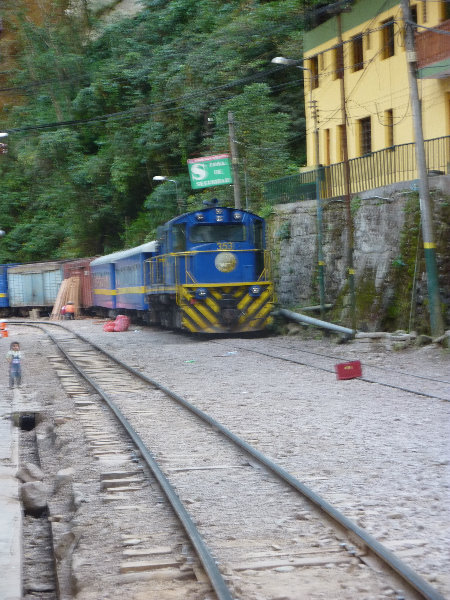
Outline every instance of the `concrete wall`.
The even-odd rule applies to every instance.
[[[357,301],[358,326],[370,330],[393,327],[407,328],[418,245],[419,249],[416,278],[417,284],[414,311],[418,316],[416,329],[424,329],[420,321],[426,318],[426,278],[419,221],[420,215],[418,196],[413,184],[402,183],[360,194],[352,199],[352,214],[354,225],[354,260]],[[298,307],[318,304],[316,200],[306,202],[277,205],[270,226],[273,255],[274,275],[279,303],[285,307]],[[332,316],[336,322],[349,319],[349,300],[346,283],[347,279],[347,236],[345,203],[339,199],[325,202],[323,208],[323,251],[325,262],[325,279],[326,301],[335,305]],[[430,178],[431,193],[435,214],[438,261],[442,298],[448,305],[450,298],[450,251],[449,247],[450,227],[450,175]]]

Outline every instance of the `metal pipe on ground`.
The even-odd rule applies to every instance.
[[[297,322],[311,325],[322,328],[339,333],[354,337],[356,331],[348,328],[337,325],[321,320],[301,314],[290,311],[286,309],[279,309],[278,313],[286,318]]]

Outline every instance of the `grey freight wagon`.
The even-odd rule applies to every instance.
[[[49,307],[53,306],[63,279],[63,264],[67,261],[56,261],[52,262],[24,264],[9,268],[7,275],[8,279],[9,301],[10,307]]]

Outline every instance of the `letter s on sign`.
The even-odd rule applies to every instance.
[[[204,179],[207,175],[207,171],[203,163],[200,163],[192,165],[191,170],[191,174],[194,180],[198,181]]]

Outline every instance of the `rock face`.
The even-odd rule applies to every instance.
[[[317,245],[316,201],[306,201],[304,202],[278,206],[275,228],[274,243],[279,246],[278,293],[281,302],[287,304],[294,302],[308,302],[317,295],[316,267]],[[391,267],[392,262],[399,253],[399,243],[400,233],[404,224],[404,203],[401,199],[395,202],[366,201],[354,215],[355,274],[357,281],[368,271],[372,272],[376,290],[381,287]],[[323,214],[323,250],[326,266],[326,289],[328,297],[336,297],[346,280],[346,235],[345,212],[343,203],[335,203],[327,206]],[[284,235],[283,239],[277,238],[277,232],[288,229],[284,223],[290,223],[290,235]]]
[[[354,262],[358,326],[369,331],[380,329],[391,330],[400,328],[408,329],[411,301],[414,297],[413,314],[420,329],[421,318],[428,323],[427,302],[426,271],[420,244],[420,214],[417,194],[412,193],[407,183],[363,193],[352,198],[352,215],[354,231]],[[271,245],[273,250],[274,278],[280,303],[286,307],[317,305],[319,296],[317,257],[317,200],[308,200],[301,202],[277,205],[270,226]],[[341,198],[323,202],[322,250],[325,264],[325,301],[335,305],[336,310],[332,316],[337,321],[345,321],[349,312],[349,302],[347,278],[347,231],[345,202]],[[445,240],[448,235],[445,230],[450,189],[450,176],[433,178],[441,180],[441,188],[432,191],[436,229],[438,264],[442,302],[450,296],[450,258]]]

